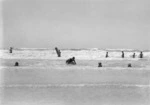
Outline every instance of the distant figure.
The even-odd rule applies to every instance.
[[[132,57],[135,58],[135,54],[134,52]]]
[[[61,51],[59,49],[59,53],[58,57],[61,57]]]
[[[128,67],[132,67],[130,62],[128,65]]]
[[[109,57],[108,54],[108,52],[106,52],[106,57],[105,55],[106,58]]]
[[[19,63],[17,61],[14,66],[19,66]]]
[[[98,67],[102,67],[102,63],[100,63],[102,62],[98,63]]]
[[[76,64],[75,57],[73,57],[71,58],[67,60],[66,59],[66,64],[71,64],[75,65]]]
[[[139,56],[141,58],[143,58],[143,52],[141,52]]]
[[[13,49],[14,48],[10,47],[9,52],[12,53]]]
[[[122,51],[122,58],[124,58],[124,51]]]
[[[55,49],[58,56],[59,57],[61,57],[61,52],[56,46]]]

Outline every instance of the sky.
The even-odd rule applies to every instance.
[[[0,48],[2,48],[3,44],[2,45],[3,41],[2,43],[3,39],[3,30],[2,27],[3,29],[2,21],[3,23],[2,18],[2,4],[1,0],[0,1]]]
[[[12,46],[16,48],[53,48],[57,46],[59,48],[103,48],[101,49],[109,48],[116,49],[114,48],[141,49],[150,49],[150,1],[148,0],[1,0],[0,13],[0,31],[1,45],[0,47],[4,48],[8,48]]]

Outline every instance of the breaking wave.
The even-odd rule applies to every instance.
[[[107,60],[113,60],[111,59],[121,60],[121,51],[124,51],[125,53],[125,59],[132,59],[132,56],[134,52],[136,55],[135,59],[138,60],[140,52],[140,50],[128,49],[100,49],[96,48],[82,49],[61,49],[62,57],[60,58],[58,58],[56,53],[54,49],[44,48],[18,48],[14,49],[12,54],[10,54],[8,49],[2,50],[0,50],[0,58],[3,59],[67,59],[75,55],[76,59],[98,60],[102,59]],[[150,51],[143,51],[144,57],[145,59],[150,58]],[[109,52],[109,58],[105,58],[106,54],[106,52]]]

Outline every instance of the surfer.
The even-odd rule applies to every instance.
[[[135,58],[135,54],[134,52],[132,57]]]
[[[61,57],[61,52],[56,46],[55,48],[56,52],[58,57]]]
[[[98,64],[98,67],[102,67],[102,63],[100,61]]]
[[[17,61],[14,66],[19,66],[19,63]]]
[[[109,57],[108,54],[108,52],[106,52],[106,57],[105,55],[106,58]]]
[[[76,64],[75,57],[71,57],[73,58],[68,58],[70,59],[66,60],[66,64],[71,64],[75,65]]]
[[[142,58],[143,58],[143,52],[140,52],[140,53],[139,57]]]
[[[122,58],[124,58],[124,51],[122,51]]]

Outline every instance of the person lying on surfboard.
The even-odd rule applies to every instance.
[[[70,59],[66,60],[66,64],[70,64],[75,65],[76,64],[75,57],[71,57],[73,58],[68,58]]]

